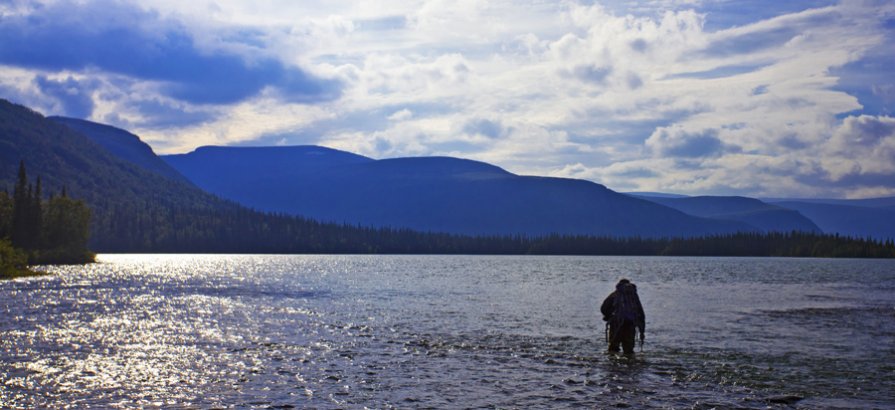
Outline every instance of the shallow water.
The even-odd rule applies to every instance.
[[[99,265],[46,268],[55,275],[0,282],[0,407],[28,408],[105,407],[372,408],[505,408],[622,407],[643,408],[895,408],[895,261],[745,258],[445,256],[225,256],[203,255],[101,255]],[[647,343],[635,357],[606,354],[599,304],[623,275],[637,282],[647,315]],[[791,405],[770,404],[768,398],[788,394],[805,398]]]

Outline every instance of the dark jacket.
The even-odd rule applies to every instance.
[[[641,303],[638,296],[636,294],[636,285],[629,283],[619,283],[616,287],[616,291],[614,291],[605,299],[600,308],[604,321],[611,321],[615,313],[615,299],[622,290],[622,286],[628,285],[633,287],[635,291],[634,295],[634,299],[637,316],[634,325],[639,328],[643,332],[645,325],[645,314]]]

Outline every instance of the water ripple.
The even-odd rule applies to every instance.
[[[758,408],[790,406],[770,402],[768,398],[780,394],[806,398],[793,404],[810,408],[885,408],[895,401],[895,368],[891,363],[895,310],[891,289],[895,288],[892,262],[714,258],[575,258],[541,257],[102,255],[98,265],[43,268],[54,275],[0,282],[0,408],[418,408],[566,408]],[[648,340],[644,352],[633,357],[606,354],[597,307],[619,276],[630,276],[639,284],[648,315]]]

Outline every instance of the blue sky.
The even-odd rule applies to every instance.
[[[32,107],[48,115],[67,115],[117,125],[137,133],[159,153],[186,152],[203,145],[275,145],[320,144],[378,158],[429,155],[448,155],[487,161],[516,173],[589,179],[619,191],[655,191],[695,194],[803,197],[866,197],[895,195],[895,4],[883,1],[559,1],[260,1],[0,1],[0,96]]]

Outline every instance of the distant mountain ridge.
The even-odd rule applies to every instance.
[[[759,230],[746,223],[695,217],[651,202],[616,193],[599,184],[582,180],[514,175],[496,166],[476,161],[447,157],[419,157],[376,160],[354,154],[317,146],[252,148],[238,147],[203,147],[187,154],[161,156],[172,166],[198,186],[218,195],[258,209],[306,216],[314,219],[368,226],[390,227],[474,235],[545,235],[553,233],[616,236],[689,236]]]
[[[189,180],[208,191],[225,198],[248,196],[240,203],[253,208],[279,211],[283,210],[266,207],[263,198],[270,196],[279,197],[280,189],[270,190],[263,184],[243,182],[237,185],[232,183],[233,179],[241,180],[247,175],[261,169],[266,171],[257,177],[262,181],[282,177],[290,180],[305,175],[314,176],[319,172],[324,172],[331,167],[368,162],[374,160],[359,155],[327,148],[309,149],[302,147],[200,147],[194,152],[202,160],[190,163],[178,162],[179,155],[172,155],[159,157],[168,165],[176,164],[175,170],[182,175],[188,173],[194,176]],[[238,159],[231,154],[236,151],[241,154]]]
[[[869,207],[827,203],[815,203],[795,201],[774,202],[773,204],[798,211],[814,221],[826,233],[837,233],[843,235],[862,238],[873,238],[881,240],[895,239],[895,208],[886,206]]]
[[[802,217],[807,218],[820,232],[862,238],[872,238],[880,240],[895,239],[895,205],[895,197],[860,199],[797,199],[767,198],[760,201],[752,198],[736,197],[679,197],[671,201],[663,194],[656,196],[651,192],[637,195],[649,200],[671,206],[686,212],[704,216],[709,215],[707,209],[714,209],[715,214],[728,213],[725,217],[735,218],[736,212],[742,211],[745,204],[770,209],[776,207],[798,213]],[[690,202],[711,202],[711,208],[693,208],[686,205]],[[784,216],[779,212],[757,214],[764,220],[770,216]],[[750,218],[745,220],[760,227],[763,223]],[[789,215],[787,224],[798,222]],[[730,198],[739,198],[732,203]],[[759,201],[760,205],[754,201]]]
[[[895,197],[881,197],[879,198],[855,199],[841,199],[819,198],[761,198],[762,201],[769,203],[792,202],[804,203],[836,205],[855,206],[875,208],[888,208],[895,207]]]
[[[640,196],[643,198],[681,211],[694,216],[740,221],[756,227],[766,232],[781,232],[795,231],[821,233],[821,229],[810,219],[802,215],[799,211],[765,203],[757,199],[737,196],[724,197],[720,196],[670,197]]]

